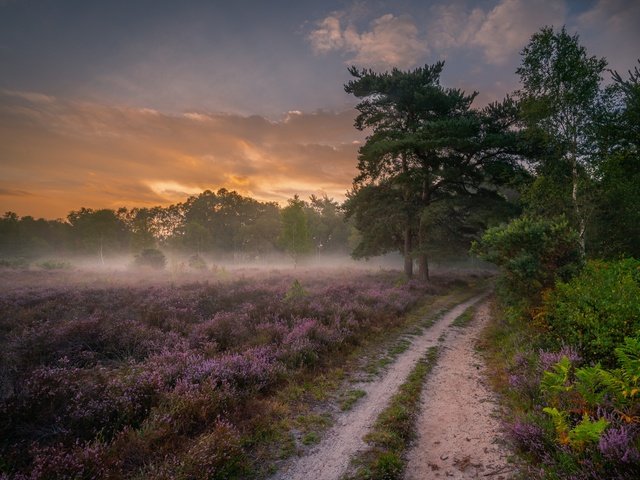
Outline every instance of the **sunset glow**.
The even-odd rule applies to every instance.
[[[578,31],[593,54],[607,54],[611,68],[624,70],[634,63],[639,42],[640,3],[629,1],[528,1],[520,0],[435,2],[240,2],[228,7],[218,2],[57,2],[2,0],[0,6],[0,210],[54,219],[82,206],[97,208],[167,205],[207,189],[226,188],[259,199],[283,203],[294,195],[326,194],[341,202],[356,172],[357,149],[366,135],[353,127],[355,101],[344,93],[343,84],[350,78],[346,67],[353,64],[376,69],[409,68],[446,59],[443,82],[470,90],[479,89],[479,105],[498,99],[518,87],[515,73],[520,49],[536,29],[545,24],[564,25]]]

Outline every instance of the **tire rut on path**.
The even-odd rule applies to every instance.
[[[479,335],[490,317],[489,306],[485,301],[477,310],[472,323],[463,330],[449,336],[445,342],[445,348],[424,387],[421,400],[422,406],[417,425],[418,438],[415,445],[409,453],[405,480],[456,479],[487,478],[498,480],[506,479],[516,468],[506,461],[510,452],[504,444],[501,423],[495,416],[498,408],[495,395],[485,383],[486,374],[483,366],[484,362],[475,347]]]
[[[418,336],[414,337],[408,349],[397,357],[394,363],[390,365],[381,378],[373,382],[355,384],[354,387],[365,391],[367,395],[359,401],[353,409],[338,416],[335,423],[325,434],[321,442],[306,455],[294,460],[275,475],[271,480],[337,480],[344,474],[349,466],[351,458],[359,451],[367,447],[363,439],[391,398],[398,390],[420,358],[424,355],[429,347],[437,345],[440,336],[458,316],[485,296],[480,295],[458,305],[450,310],[434,324]]]

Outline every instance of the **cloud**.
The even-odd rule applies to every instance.
[[[0,196],[5,196],[9,197],[16,196],[20,197],[24,196],[28,196],[32,195],[31,193],[23,190],[18,190],[7,188],[0,188]]]
[[[8,96],[18,97],[28,101],[32,103],[52,103],[56,100],[54,97],[40,93],[34,92],[24,91],[6,90],[2,90],[2,93]]]
[[[460,3],[450,4],[440,4],[432,7],[433,20],[429,26],[427,37],[431,45],[441,56],[446,56],[449,50],[461,48],[478,48],[487,62],[494,65],[504,65],[526,45],[532,34],[545,25],[561,26],[566,22],[567,8],[563,0],[548,1],[544,0],[501,0],[492,8],[488,9],[474,8],[470,10]]]
[[[406,16],[396,16],[389,13],[374,19],[369,25],[369,29],[360,33],[355,25],[344,12],[335,12],[317,23],[315,29],[309,33],[307,37],[315,54],[326,54],[333,51],[338,51],[347,57],[344,63],[376,68],[385,68],[394,67],[407,68],[416,65],[429,51],[425,40],[420,37],[418,29],[412,20]]]
[[[567,11],[564,1],[522,0],[503,0],[489,12],[488,12],[482,24],[470,43],[471,45],[476,44],[483,48],[484,54],[487,61],[494,64],[504,64],[514,52],[519,52],[526,44],[533,33],[543,26],[548,25],[560,26],[564,24]]]
[[[486,18],[486,13],[478,7],[469,12],[465,8],[463,4],[444,4],[434,5],[431,9],[431,16],[433,20],[429,25],[427,29],[427,38],[433,50],[443,55],[449,49],[462,47],[471,43]]]
[[[38,103],[36,97],[28,98],[0,93],[0,191],[3,209],[25,214],[50,217],[64,216],[71,210],[83,206],[97,208],[104,207],[165,205],[185,200],[187,195],[207,189],[229,188],[262,200],[285,202],[294,187],[302,197],[323,191],[341,201],[356,172],[357,145],[353,140],[361,140],[364,135],[353,128],[354,111],[287,112],[277,122],[260,116],[206,113],[169,115],[142,109],[54,99],[48,103]],[[30,191],[30,196],[19,194]]]
[[[343,31],[341,25],[341,14],[334,14],[328,16],[317,24],[317,28],[308,34],[308,38],[315,53],[321,54],[325,54],[334,50],[339,50],[345,48],[345,41]]]
[[[339,51],[346,58],[345,63],[377,68],[399,67],[406,68],[417,65],[430,52],[446,58],[453,49],[478,49],[488,64],[503,65],[525,46],[531,35],[541,27],[547,25],[561,26],[565,23],[568,11],[565,0],[500,0],[491,6],[470,8],[469,2],[459,1],[435,4],[429,10],[429,18],[422,32],[411,17],[388,13],[372,20],[365,30],[358,29],[352,13],[343,11],[334,12],[317,22],[307,38],[314,52],[321,55]]]

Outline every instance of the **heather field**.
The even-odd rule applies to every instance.
[[[84,478],[218,478],[267,476],[276,461],[295,453],[301,432],[310,440],[329,418],[305,413],[335,389],[357,353],[403,325],[407,311],[464,284],[464,280],[438,277],[429,285],[404,281],[398,272],[354,270],[250,272],[217,272],[198,277],[137,278],[126,272],[104,274],[73,272],[4,272],[0,302],[0,477],[17,479]]]

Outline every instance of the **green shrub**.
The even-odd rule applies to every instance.
[[[284,300],[288,302],[293,302],[302,299],[307,296],[307,292],[296,278],[285,295]]]
[[[154,248],[148,248],[143,250],[135,256],[134,265],[141,267],[149,267],[154,269],[161,270],[165,268],[166,264],[166,258],[164,254],[159,250]]]
[[[0,268],[23,269],[29,268],[29,262],[27,259],[18,257],[20,258],[0,258]]]
[[[625,337],[635,337],[640,331],[640,260],[627,259],[613,262],[590,261],[580,275],[566,283],[559,283],[556,288],[545,301],[542,315],[548,326],[550,334],[548,340],[557,346],[568,344],[576,348],[587,362],[600,362],[605,366],[612,366],[615,362],[614,350],[621,345]]]
[[[383,480],[392,480],[401,478],[403,467],[403,462],[394,452],[386,452],[381,454],[374,466],[374,470],[375,474],[374,477]]]
[[[72,266],[69,262],[52,260],[47,260],[37,264],[37,266],[45,270],[67,270],[72,268]]]
[[[198,254],[194,254],[189,257],[188,261],[188,265],[191,269],[198,270],[205,270],[207,269],[207,265],[204,259]]]
[[[487,229],[480,242],[473,242],[472,253],[487,261],[499,265],[504,272],[507,288],[517,294],[530,298],[536,297],[542,290],[553,286],[557,280],[567,280],[579,270],[582,262],[578,234],[571,228],[566,220],[562,218],[551,220],[523,216],[512,221],[506,225]]]
[[[197,480],[210,480],[236,478],[242,477],[247,471],[247,460],[242,448],[239,434],[229,422],[218,419],[212,430],[202,435],[188,451],[184,458],[182,468],[182,478]]]

